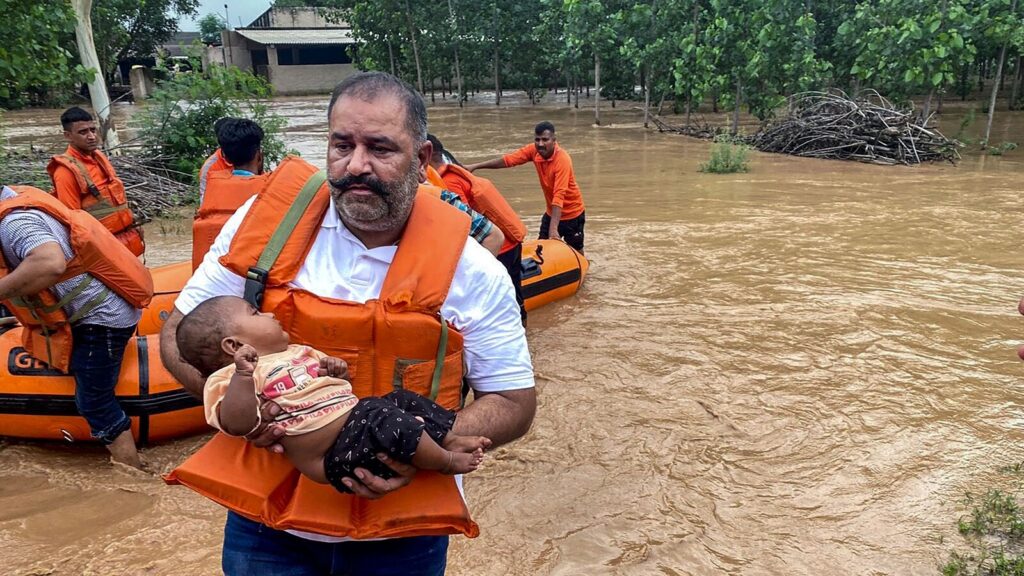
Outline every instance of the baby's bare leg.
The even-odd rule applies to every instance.
[[[476,470],[483,460],[483,446],[479,445],[473,450],[452,450],[446,449],[437,444],[425,431],[421,436],[418,446],[411,463],[418,468],[422,469],[439,471],[446,474],[453,474],[468,473]],[[477,438],[481,440],[488,440],[481,437],[459,437],[463,438]],[[470,448],[468,444],[461,448]]]
[[[285,450],[285,455],[302,474],[319,483],[328,484],[324,464],[324,457],[330,450],[348,419],[349,414],[345,415],[314,431],[303,434],[282,437],[280,441]]]

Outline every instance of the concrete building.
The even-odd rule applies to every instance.
[[[273,86],[277,94],[329,93],[339,81],[356,71],[349,55],[349,49],[355,45],[348,23],[330,22],[321,11],[315,8],[270,8],[246,27],[222,31],[223,46],[208,50],[208,58],[254,72],[266,78]]]

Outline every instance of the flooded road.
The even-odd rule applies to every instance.
[[[604,127],[594,127],[590,110],[478,106],[461,111],[444,105],[430,108],[431,128],[463,162],[486,159],[529,142],[535,122],[548,118],[556,124],[560,143],[571,153],[587,206],[590,274],[579,296],[531,313],[528,333],[538,378],[540,406],[533,429],[524,439],[493,452],[483,469],[466,477],[467,495],[483,534],[476,540],[452,539],[449,575],[686,574],[934,574],[960,539],[955,530],[964,491],[982,491],[998,466],[1024,461],[1024,436],[1019,405],[1024,367],[1015,355],[1024,327],[1015,310],[1022,287],[1019,230],[1024,154],[968,155],[959,166],[881,167],[755,153],[746,175],[704,175],[697,168],[709,155],[710,143],[644,131],[633,109],[603,112]],[[0,447],[0,564],[15,574],[218,574],[223,511],[182,488],[166,487],[155,477],[110,466],[100,448],[5,441]],[[288,143],[322,166],[326,99],[287,99],[275,104],[290,120]],[[528,167],[487,172],[534,231],[543,205],[534,170]],[[151,223],[149,264],[172,262],[188,255],[188,221]],[[193,438],[147,448],[142,455],[158,470],[168,471],[205,440]],[[997,140],[1020,140],[1024,116],[1000,111]]]

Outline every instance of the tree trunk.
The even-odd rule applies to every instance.
[[[394,53],[393,49],[393,45],[389,34],[387,42],[389,55],[390,67],[392,76],[396,76],[396,66]]]
[[[581,90],[578,84],[579,83],[575,83],[574,90],[574,108],[579,110],[579,98]]]
[[[734,137],[738,134],[738,128],[740,108],[742,93],[742,87],[741,82],[737,77],[735,99],[732,123],[731,133]]]
[[[92,80],[88,84],[92,106],[99,120],[100,136],[106,149],[116,148],[120,143],[116,128],[110,114],[110,101],[96,52],[91,25],[91,12],[92,0],[72,0],[72,5],[76,15],[75,33],[77,45],[82,66],[86,69],[93,69],[95,73]],[[115,155],[120,153],[114,150]]]
[[[501,96],[500,73],[500,40],[497,34],[499,21],[499,2],[496,1],[494,5],[494,12],[493,29],[495,34],[494,53],[494,72],[495,94],[495,105],[499,107]]]
[[[406,18],[409,31],[410,39],[413,50],[417,74],[417,85],[418,91],[422,94],[424,91],[424,87],[422,75],[422,70],[420,56],[419,56],[414,24],[409,3],[409,0],[405,0],[406,12]]]
[[[595,49],[594,57],[595,65],[595,98],[594,102],[595,118],[595,124],[600,126],[600,58]]]
[[[936,91],[933,87],[929,92],[925,100],[924,105],[922,112],[921,119],[922,123],[927,123],[931,110],[931,104]]]
[[[990,98],[986,128],[983,143],[983,148],[987,148],[989,144],[989,140],[994,114],[998,90],[1002,79],[1002,72],[1005,62],[1006,55],[1008,47],[1008,41],[1004,41],[1000,51]],[[1017,0],[1012,0],[1009,14],[1015,14],[1017,4]]]
[[[566,101],[567,107],[571,107],[572,87],[572,77],[567,75],[567,90],[566,94],[567,102]]]
[[[645,80],[646,84],[644,87],[645,98],[644,107],[644,127],[648,129],[648,123],[650,112],[650,74],[649,64],[645,68]]]
[[[454,58],[458,100],[459,107],[463,107],[462,94],[462,81],[459,56],[458,43],[457,41],[458,35],[457,23],[451,0],[448,0],[449,15],[452,20],[452,39],[454,51]]]
[[[1021,74],[1021,65],[1022,58],[1019,54],[1016,58],[1016,62],[1011,83],[1011,90],[1008,109],[1014,111],[1017,107],[1017,103],[1019,92],[1019,85],[1018,80]]]
[[[660,116],[662,114],[662,110],[664,103],[666,95],[666,92],[663,92],[661,95],[658,107],[657,114],[658,115]]]

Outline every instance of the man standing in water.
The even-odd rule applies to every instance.
[[[534,163],[546,201],[546,211],[542,218],[538,238],[561,238],[568,244],[580,252],[584,250],[585,209],[581,193],[575,179],[571,157],[557,144],[554,124],[545,120],[535,126],[535,144],[525,146],[515,152],[487,161],[466,166],[467,170],[509,168],[530,162]]]
[[[7,187],[0,187],[0,221],[0,266],[8,273],[0,278],[0,298],[21,322],[24,335],[34,334],[25,345],[30,354],[75,377],[75,406],[88,423],[93,437],[105,446],[115,461],[138,468],[142,467],[131,429],[131,421],[115,397],[115,390],[126,346],[135,330],[142,312],[118,291],[130,288],[152,295],[152,283],[148,272],[137,258],[119,245],[103,226],[85,216],[86,223],[75,222],[69,210],[47,212],[42,201],[31,199],[35,194],[58,206],[57,202],[35,189],[19,192]],[[104,284],[102,272],[114,269],[123,284],[119,286]],[[84,273],[67,276],[70,264],[83,268],[80,262],[92,262]],[[72,231],[82,233],[84,238],[72,238]]]
[[[99,148],[100,144],[96,123],[90,113],[78,107],[71,107],[61,115],[60,120],[68,146],[65,152],[52,157],[47,169],[53,184],[53,194],[68,208],[85,210],[98,220],[137,256],[143,255],[144,247],[141,227],[128,206],[123,182],[118,178],[111,163]]]
[[[474,401],[459,412],[453,430],[459,434],[487,436],[496,447],[522,436],[531,425],[536,406],[533,372],[519,311],[507,275],[495,258],[468,236],[469,218],[431,195],[416,193],[432,152],[426,137],[426,108],[420,95],[399,79],[384,73],[359,73],[344,80],[335,89],[328,108],[327,184],[321,184],[316,169],[300,161],[277,167],[270,187],[236,212],[223,229],[207,257],[182,292],[161,334],[161,356],[165,365],[190,392],[201,397],[204,379],[181,359],[173,336],[182,317],[201,302],[218,295],[250,296],[264,313],[274,312],[294,343],[306,344],[349,359],[358,369],[350,379],[357,397],[397,386],[435,396],[440,404],[458,408],[464,380],[474,392]],[[327,536],[322,531],[344,519],[355,498],[377,499],[401,489],[390,501],[407,501],[411,518],[432,524],[431,534],[457,532],[450,517],[437,511],[459,492],[425,495],[415,469],[378,455],[396,474],[388,479],[360,469],[343,483],[357,496],[345,496],[299,483],[282,509],[323,523],[288,523],[289,531],[272,529],[240,514],[248,501],[263,507],[270,494],[253,494],[235,486],[240,479],[260,477],[260,454],[239,442],[217,436],[181,467],[192,465],[189,485],[198,490],[212,484],[219,499],[231,508],[225,529],[223,568],[228,576],[246,574],[323,574],[327,573],[437,575],[445,572],[448,537],[404,535],[375,541]],[[269,401],[262,405],[262,425],[246,436],[256,445],[282,451],[274,442],[284,431],[271,423],[281,409]],[[200,465],[207,454],[214,467]]]

